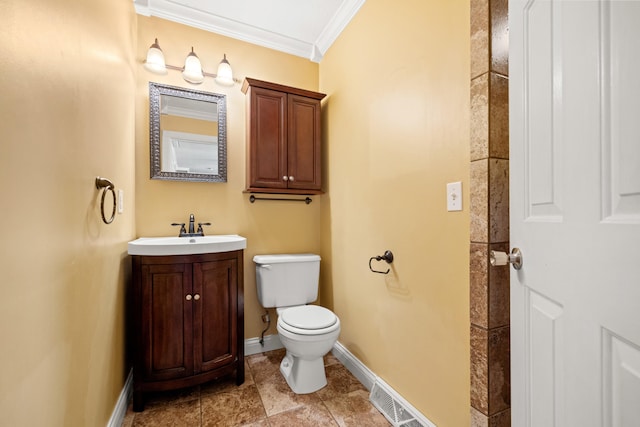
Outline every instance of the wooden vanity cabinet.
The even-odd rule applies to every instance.
[[[144,410],[144,392],[169,390],[197,385],[235,372],[236,383],[240,386],[244,381],[243,250],[222,253],[172,256],[133,256],[133,295],[132,302],[134,367],[133,376],[134,383],[133,404],[135,412]]]
[[[325,94],[295,88],[248,78],[243,83],[242,91],[247,95],[247,191],[252,192],[296,194],[322,194],[321,163],[321,102]]]

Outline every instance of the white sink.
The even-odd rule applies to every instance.
[[[246,238],[238,235],[210,235],[208,236],[184,237],[157,237],[139,238],[128,243],[128,253],[131,255],[149,255],[153,256],[180,255],[211,253],[225,252],[246,249]]]

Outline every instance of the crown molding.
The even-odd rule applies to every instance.
[[[366,0],[344,0],[332,19],[327,24],[316,41],[315,46],[317,51],[320,55],[317,61],[311,58],[312,61],[319,62],[327,51],[357,13]]]
[[[317,40],[309,42],[290,37],[285,34],[269,31],[247,23],[240,22],[168,0],[133,0],[136,13],[145,16],[153,16],[157,17],[250,43],[308,59],[314,62],[320,62],[322,57],[355,15],[366,0],[344,0],[332,18],[324,28]]]

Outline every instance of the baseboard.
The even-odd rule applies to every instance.
[[[265,336],[263,341],[264,345],[260,344],[260,340],[258,337],[246,339],[244,345],[245,356],[279,349],[284,348],[277,334],[273,335],[269,335]]]
[[[107,425],[107,427],[120,427],[122,424],[126,414],[128,406],[129,401],[131,397],[133,388],[133,370],[130,370],[129,373],[111,416]]]
[[[419,427],[436,427],[436,425],[423,415],[397,392],[386,383],[344,347],[340,342],[336,342],[331,352],[370,392],[375,388],[374,392],[375,396],[371,395],[371,401],[380,411],[394,427],[406,426]],[[388,407],[379,405],[381,392],[388,402]]]
[[[332,354],[350,371],[370,392],[375,382],[377,376],[339,342],[336,342],[332,350]]]

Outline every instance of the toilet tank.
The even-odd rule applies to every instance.
[[[258,300],[264,308],[284,307],[307,304],[316,301],[318,294],[320,255],[310,254],[277,254],[275,255],[257,255],[252,259],[256,265],[256,280]]]

